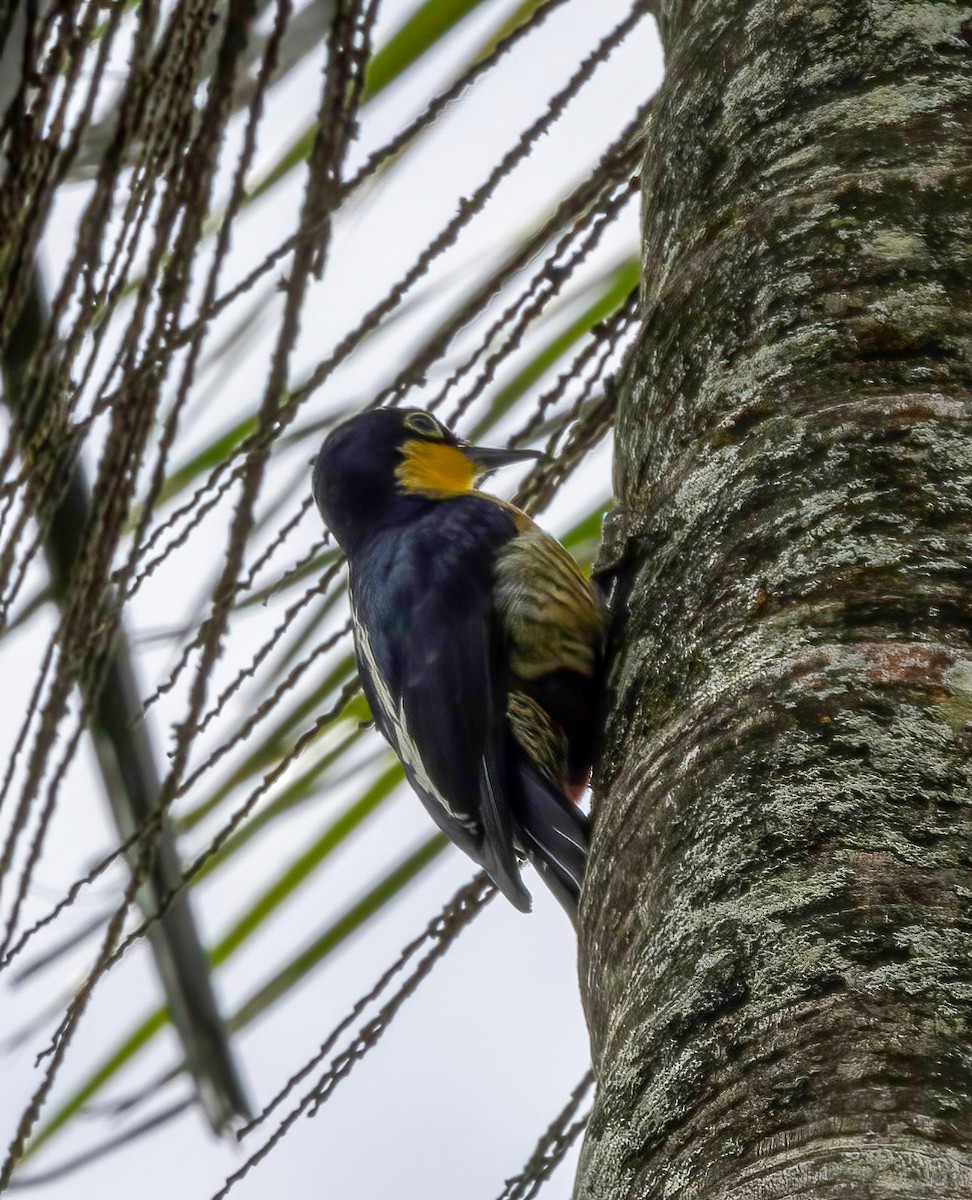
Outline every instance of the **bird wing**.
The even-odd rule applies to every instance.
[[[440,828],[464,851],[483,865],[502,892],[521,911],[529,910],[530,898],[521,881],[514,845],[506,723],[506,672],[503,661],[503,636],[492,606],[493,570],[497,550],[516,532],[510,516],[495,506],[470,498],[436,505],[425,521],[410,525],[404,535],[377,539],[364,558],[351,566],[356,644],[364,688],[379,727],[401,758],[406,775]]]

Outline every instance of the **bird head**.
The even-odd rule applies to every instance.
[[[457,437],[434,416],[422,410],[385,408],[360,413],[335,428],[327,437],[316,460],[313,475],[313,494],[323,519],[343,548],[348,551],[370,531],[402,518],[431,501],[443,500],[471,491],[480,480],[500,466],[541,457],[537,451],[486,448],[471,445]]]

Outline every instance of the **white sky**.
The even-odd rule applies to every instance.
[[[282,1143],[234,1192],[239,1197],[454,1200],[458,1196],[490,1200],[520,1168],[588,1065],[587,1039],[577,991],[574,932],[537,877],[530,876],[536,911],[525,919],[498,897],[458,942],[372,1052],[313,1120],[301,1120]],[[623,2],[574,0],[484,83],[393,173],[338,221],[328,272],[306,304],[295,376],[320,359],[403,271],[530,121],[594,45],[628,10]],[[437,270],[429,307],[443,306],[492,251],[585,172],[660,80],[661,61],[653,26],[645,20]],[[253,1100],[260,1105],[303,1063],[355,1000],[475,869],[451,849],[388,911],[237,1039],[236,1046]],[[347,896],[366,889],[398,856],[427,837],[432,827],[416,797],[404,792],[346,844],[216,976],[228,1011],[322,929]],[[39,1200],[208,1198],[243,1158],[237,1147],[215,1140],[193,1110],[74,1177],[33,1190]],[[350,790],[319,796],[258,840],[256,849],[193,891],[196,913],[209,939],[221,936],[259,885],[270,880],[337,815]],[[114,841],[87,748],[71,774],[29,901],[28,920],[43,913],[71,881]],[[53,1103],[67,1095],[123,1032],[158,1001],[152,965],[143,947],[100,984],[61,1072]],[[234,366],[196,386],[197,411],[173,456],[177,463],[259,400],[279,313],[278,272],[268,281],[265,311]],[[403,126],[513,4],[497,0],[456,32],[441,49],[435,69],[399,82],[367,109],[351,167]],[[136,633],[179,625],[218,566],[226,507],[136,597]],[[300,421],[311,421],[351,395],[367,400],[390,375],[429,314],[420,307],[414,322],[402,321],[374,353],[357,355],[313,400]],[[224,281],[232,282],[291,229],[303,174],[261,201],[239,227]],[[78,981],[94,951],[90,943],[30,987],[12,989],[0,981],[1,1030],[9,1034]],[[266,163],[317,106],[320,54],[272,97],[263,154]],[[21,636],[2,645],[2,667],[9,712],[22,713],[53,615],[42,612]],[[4,1143],[39,1078],[31,1062],[47,1035],[38,1034],[4,1064],[0,1125]],[[288,594],[237,623],[211,695],[242,666],[294,598]],[[555,532],[611,490],[606,447],[543,519]],[[47,268],[56,278],[88,190],[77,184],[64,192],[45,250]],[[175,1038],[167,1031],[115,1084],[110,1095],[121,1096],[177,1061]],[[304,497],[306,451],[273,462],[268,494],[293,492],[273,528],[280,526]],[[86,1148],[113,1128],[105,1121],[80,1121],[31,1166],[39,1172]],[[107,911],[120,894],[119,874],[84,893],[72,919]],[[596,260],[602,267],[637,242],[637,214],[633,205]],[[141,663],[147,692],[166,674],[175,656],[171,643],[148,648]],[[180,688],[151,714],[159,745],[184,712],[185,690]],[[275,561],[275,571],[300,558],[321,532],[313,513]],[[378,45],[411,8],[401,0],[385,0]],[[543,1193],[551,1200],[569,1196],[576,1151]],[[152,1101],[162,1108],[186,1088],[181,1080]],[[0,753],[6,755],[16,724],[0,729]],[[368,735],[367,756],[386,753],[377,735]],[[208,746],[233,726],[221,716]],[[237,716],[253,698],[234,702]]]

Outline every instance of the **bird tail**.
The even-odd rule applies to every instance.
[[[497,798],[493,774],[502,778],[502,770],[493,760],[491,755],[484,759],[481,777],[481,813],[484,829],[484,836],[479,851],[479,859],[498,888],[520,912],[531,912],[531,898],[520,877],[519,867],[513,847],[513,837],[508,810]]]
[[[590,822],[586,815],[526,765],[520,765],[516,817],[524,850],[558,901],[576,925],[579,896],[584,876],[589,845]]]

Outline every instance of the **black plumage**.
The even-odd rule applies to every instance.
[[[574,802],[587,781],[592,757],[594,698],[600,675],[605,617],[596,594],[565,550],[515,507],[473,489],[474,482],[497,465],[532,456],[531,452],[497,451],[465,445],[429,415],[418,410],[372,410],[343,423],[325,441],[314,470],[314,495],[324,519],[348,555],[355,644],[363,686],[377,725],[398,754],[410,782],[441,829],[485,869],[516,908],[527,911],[531,900],[520,878],[519,854],[527,854],[570,915],[575,915],[588,846],[588,820]]]

